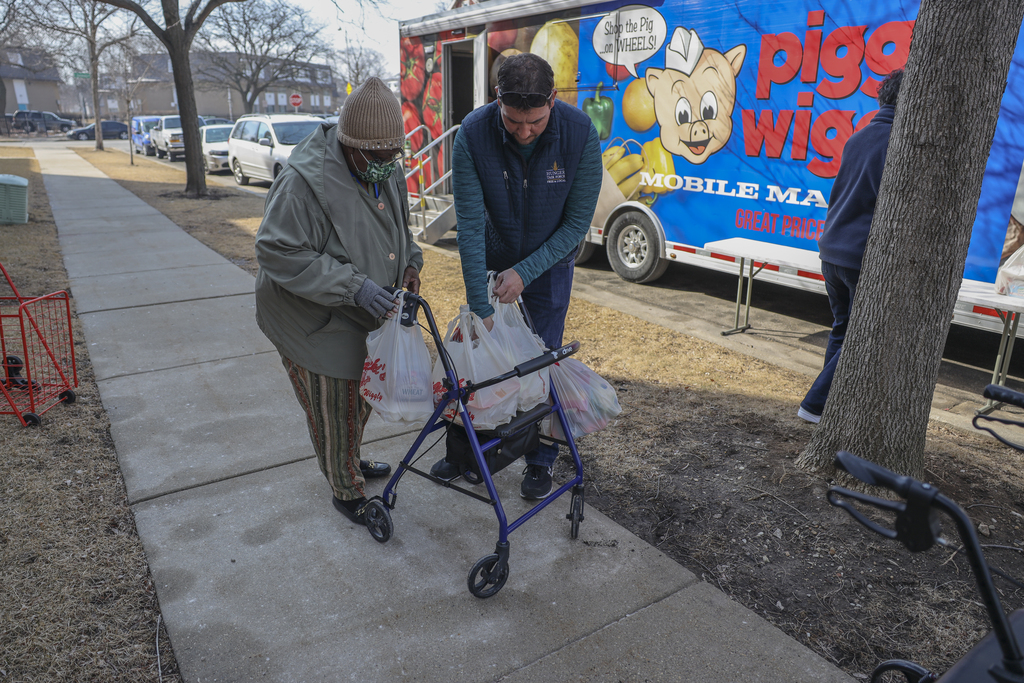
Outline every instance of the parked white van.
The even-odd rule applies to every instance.
[[[228,142],[228,152],[230,168],[238,185],[247,185],[250,179],[273,181],[284,167],[293,148],[323,123],[323,119],[313,116],[289,114],[253,114],[242,116],[235,124]]]

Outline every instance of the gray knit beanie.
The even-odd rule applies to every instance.
[[[376,77],[371,77],[353,91],[344,104],[337,128],[338,139],[342,144],[359,149],[401,149],[404,144],[404,125],[400,104],[395,96],[382,80]]]

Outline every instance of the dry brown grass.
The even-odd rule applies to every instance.
[[[159,609],[148,566],[130,508],[79,322],[73,320],[79,382],[75,404],[55,406],[45,414],[40,427],[23,428],[13,414],[0,415],[0,680],[15,681],[180,681],[165,629],[158,625]],[[0,260],[23,296],[36,296],[67,288],[68,280],[62,264],[56,232],[38,165],[30,148],[0,147],[0,172],[29,178],[30,222],[26,225],[0,225]],[[0,394],[0,412],[12,412],[7,400]],[[0,277],[0,297],[12,295]],[[160,667],[157,658],[157,634],[161,647]]]
[[[961,656],[989,626],[972,602],[977,599],[962,555],[950,560],[947,551],[913,555],[864,531],[824,503],[828,481],[796,469],[793,462],[813,430],[794,415],[809,379],[616,311],[574,299],[567,319],[566,338],[583,342],[579,357],[617,387],[624,413],[606,431],[580,439],[588,480],[587,499],[619,522],[844,670],[863,676],[881,659],[905,656],[941,671]],[[263,198],[232,188],[214,188],[215,200],[182,199],[185,172],[141,158],[133,168],[123,153],[82,151],[81,155],[225,257],[253,272],[252,239],[262,214]],[[989,543],[1022,547],[1021,475],[1024,457],[987,439],[933,423],[929,431],[928,475],[950,497],[972,507],[972,515],[994,527]],[[428,249],[422,287],[442,330],[464,299],[459,263],[452,255]],[[1022,553],[998,553],[993,562],[1017,576],[1024,574]],[[1002,597],[1009,608],[1021,606],[1021,594],[1009,589]]]

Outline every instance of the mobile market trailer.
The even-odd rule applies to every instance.
[[[653,282],[672,260],[735,273],[739,260],[704,247],[740,237],[764,244],[766,252],[795,247],[814,255],[823,229],[829,195],[847,138],[869,122],[877,110],[876,91],[883,77],[906,63],[919,2],[811,0],[666,0],[648,5],[623,2],[590,3],[579,0],[487,0],[400,24],[402,108],[413,151],[435,144],[436,152],[423,174],[426,186],[443,180],[452,131],[472,109],[494,102],[497,68],[509,55],[528,51],[544,57],[553,67],[558,98],[588,113],[601,138],[605,170],[598,210],[577,258],[579,263],[603,245],[617,274],[633,282]],[[1018,42],[984,179],[964,275],[965,280],[993,284],[1004,250],[1024,158],[1024,50]],[[825,292],[818,269],[767,265],[759,278],[807,290]],[[957,306],[954,322],[997,331],[1007,328],[993,308],[962,301]]]

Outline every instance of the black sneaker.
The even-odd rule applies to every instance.
[[[521,497],[528,500],[538,500],[546,498],[551,493],[552,483],[551,467],[531,464],[528,464],[524,470],[524,478],[521,487]]]
[[[449,462],[445,459],[441,459],[432,466],[430,470],[430,475],[447,482],[453,481],[461,476],[458,466]]]

